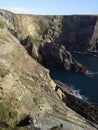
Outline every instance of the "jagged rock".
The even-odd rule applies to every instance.
[[[40,55],[42,55],[43,59],[43,65],[45,65],[57,67],[63,68],[68,71],[71,70],[85,74],[86,72],[87,74],[87,71],[85,67],[81,64],[77,62],[77,61],[73,59],[72,55],[67,51],[65,47],[57,44],[49,43],[45,43],[47,44],[42,45],[44,44],[40,45],[39,50]]]
[[[60,127],[60,124],[63,124],[63,129],[74,130],[98,130],[97,117],[97,110],[89,106],[89,112],[87,109],[88,104],[84,103],[86,109],[83,110],[85,115],[87,111],[87,117],[81,114],[81,105],[83,104],[81,100],[77,99],[72,95],[70,97],[70,93],[67,87],[64,88],[64,92],[62,88],[59,89],[65,96],[61,98],[57,98],[56,89],[56,85],[49,75],[49,71],[42,66],[36,61],[28,55],[26,51],[19,41],[23,40],[30,40],[29,36],[33,37],[33,43],[38,46],[39,46],[41,42],[44,43],[41,47],[45,49],[49,44],[49,48],[54,50],[47,50],[44,55],[51,53],[51,57],[55,59],[53,64],[56,63],[61,66],[60,62],[61,63],[65,64],[65,69],[69,70],[70,66],[77,71],[81,71],[81,64],[77,64],[76,60],[73,60],[69,52],[62,46],[56,42],[60,43],[64,40],[59,38],[62,32],[61,27],[62,29],[63,16],[43,16],[21,15],[16,15],[8,11],[0,10],[0,19],[4,25],[1,24],[0,35],[0,130],[4,129],[11,130],[13,129],[34,130],[38,129],[45,130],[53,128],[56,126]],[[29,115],[31,115],[32,119],[32,123],[34,126],[30,125],[20,128],[16,127],[18,121],[19,123]],[[32,42],[29,41],[30,44],[26,44],[27,50],[31,49]],[[42,52],[37,53],[36,47],[35,45],[34,51],[36,52],[35,55],[37,59],[39,58],[38,54]],[[94,110],[94,119],[91,115],[89,116],[90,112],[93,115],[90,110]],[[40,62],[44,61],[43,56]],[[60,99],[64,98],[65,103]],[[55,46],[50,43],[56,43]],[[80,70],[77,70],[77,66],[80,68]],[[46,45],[46,41],[50,42]],[[73,109],[71,109],[67,106],[69,106]],[[38,40],[36,43],[36,39]],[[72,103],[73,107],[71,107]],[[79,109],[77,108],[79,105]],[[74,109],[75,111],[71,110]]]
[[[90,124],[91,123],[87,123],[86,119],[78,114],[74,111],[72,110],[63,103],[62,100],[57,98],[55,90],[56,85],[49,76],[48,71],[28,55],[26,51],[23,46],[21,46],[18,40],[14,37],[5,29],[1,30],[0,28],[0,64],[4,65],[4,67],[1,66],[0,72],[2,69],[3,75],[4,76],[1,75],[0,87],[4,88],[0,90],[0,129],[5,129],[9,130],[13,129],[20,130],[18,129],[28,130],[26,129],[34,130],[38,129],[45,130],[50,129],[56,126],[58,126],[58,123],[63,124],[63,128],[66,129],[71,130],[75,129],[76,130],[96,130],[98,129],[94,127],[94,123]],[[32,122],[33,126],[31,125],[20,127],[16,127],[18,121],[19,123],[29,115],[32,117]],[[7,71],[8,69],[8,72],[3,71],[3,69]]]
[[[26,49],[30,55],[40,63],[43,63],[47,65],[53,66],[57,66],[63,68],[68,71],[73,68],[74,71],[82,73],[86,73],[86,68],[74,60],[73,59],[71,55],[65,48],[63,45],[64,45],[64,41],[62,41],[60,44],[59,40],[59,36],[60,38],[63,36],[59,33],[62,33],[63,31],[61,27],[63,26],[65,19],[65,17],[63,16],[56,16],[48,17],[50,16],[44,17],[46,16],[21,15],[16,15],[12,13],[2,10],[0,10],[0,17],[2,21],[3,21],[5,25],[14,36],[19,39],[22,44]],[[62,40],[65,38],[66,40],[66,37],[65,36]],[[51,25],[50,23],[52,23],[52,27]],[[7,17],[7,22],[6,20]],[[66,31],[65,29],[64,31]],[[17,36],[16,34],[17,32]]]
[[[58,89],[61,89],[62,93],[66,95],[67,96],[63,96],[63,100],[66,104],[68,106],[74,110],[81,115],[85,117],[88,121],[89,122],[92,124],[92,122],[98,124],[98,107],[95,106],[89,103],[88,102],[78,98],[73,95],[75,94],[71,93],[73,92],[67,89],[67,92],[65,88],[67,88],[65,87],[67,86],[59,81],[55,81],[55,82],[57,85]],[[95,126],[96,128],[96,125]]]
[[[63,100],[64,96],[65,96],[61,89],[58,88],[56,92],[56,93],[61,100]]]

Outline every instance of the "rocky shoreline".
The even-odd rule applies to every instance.
[[[64,26],[62,25],[68,24],[69,20],[68,21],[69,15],[68,17],[54,16],[43,16],[21,15],[16,15],[10,12],[4,10],[0,10],[0,129],[3,130],[66,130],[64,129],[73,130],[98,130],[98,109],[97,107],[74,96],[68,87],[59,81],[54,81],[50,78],[49,74],[49,70],[43,67],[43,64],[60,67],[67,71],[72,71],[84,74],[87,73],[86,68],[75,60],[70,53],[63,44],[59,44],[60,42],[64,42],[62,38],[62,34],[66,31],[61,30]],[[91,20],[91,24],[96,21],[96,17],[94,15],[94,20]],[[71,20],[79,18],[79,16],[73,17],[72,15]],[[82,16],[78,19],[88,19]],[[69,24],[67,27],[69,28]]]
[[[55,80],[55,82],[58,88],[60,88],[65,95],[63,99],[63,103],[64,101],[68,107],[69,107],[84,117],[88,120],[88,121],[93,122],[97,124],[98,124],[98,107],[93,105],[92,104],[88,102],[83,100],[76,97],[75,96],[71,90],[69,89],[71,88],[67,88],[67,92],[65,88],[67,87],[66,86],[66,85],[59,81]]]

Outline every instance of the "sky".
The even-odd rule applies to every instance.
[[[5,9],[11,11],[15,13],[19,13],[32,14],[51,15],[64,15],[81,14],[98,14],[98,0],[1,0],[0,4],[0,8],[3,9]]]

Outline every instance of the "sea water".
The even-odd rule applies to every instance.
[[[98,56],[96,56],[89,54],[76,53],[72,53],[73,57],[79,62],[80,62],[88,69],[89,73],[86,75],[81,74],[73,72],[67,72],[61,69],[51,67],[50,70],[50,75],[52,79],[58,80],[62,81],[62,82],[67,84],[73,91],[76,96],[82,99],[87,100],[90,102],[91,102],[98,105]]]

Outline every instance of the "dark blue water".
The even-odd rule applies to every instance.
[[[98,57],[88,54],[72,53],[74,54],[72,54],[74,58],[78,61],[82,63],[88,68],[89,72],[89,74],[88,75],[84,75],[72,72],[66,72],[66,71],[55,68],[50,68],[50,76],[54,79],[59,80],[67,84],[74,90],[77,90],[73,92],[77,93],[75,94],[81,98],[85,98],[86,100],[86,97],[88,101],[94,103],[98,104]]]

